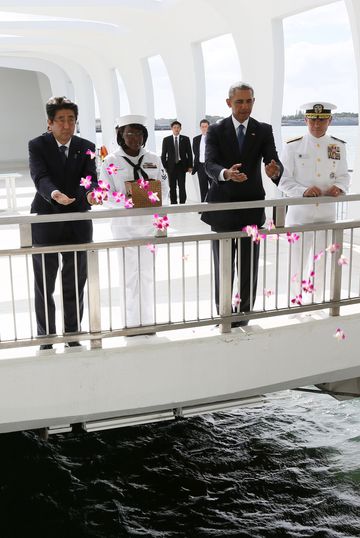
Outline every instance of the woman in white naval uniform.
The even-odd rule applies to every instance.
[[[345,142],[334,137],[326,134],[328,127],[331,122],[331,110],[336,109],[334,104],[322,102],[314,102],[301,106],[305,111],[305,120],[309,130],[304,136],[288,141],[283,150],[281,160],[284,166],[284,171],[278,187],[283,192],[290,197],[307,197],[330,196],[335,197],[348,192],[350,181],[346,156]],[[309,278],[311,270],[315,270],[315,298],[317,302],[323,300],[324,262],[325,256],[321,256],[319,260],[314,261],[314,255],[324,251],[326,247],[325,241],[326,237],[325,232],[317,232],[314,252],[313,232],[303,233],[303,238],[292,245],[292,272],[294,283],[291,290],[296,296],[300,291],[300,280]],[[301,206],[289,206],[286,218],[286,226],[334,221],[336,217],[336,203],[330,204],[313,204]],[[301,256],[303,242],[303,263],[301,267]]]
[[[167,204],[168,198],[167,177],[159,157],[154,153],[146,150],[145,146],[148,136],[148,132],[145,126],[146,117],[138,115],[128,115],[120,118],[116,127],[119,149],[105,158],[101,167],[100,178],[110,184],[110,191],[106,205],[113,207],[119,207],[111,193],[115,191],[126,194],[125,181],[142,178],[147,179],[158,179],[162,181],[162,204]],[[123,321],[125,326],[130,327],[141,325],[149,325],[154,323],[154,285],[153,272],[154,254],[145,246],[138,247],[127,247],[119,250],[119,264],[120,286],[124,286],[125,292],[125,297],[123,309]],[[154,234],[153,218],[150,216],[130,216],[126,218],[112,219],[111,226],[113,237],[117,239],[151,238]],[[109,165],[114,165],[110,170],[116,168],[116,172],[109,172]],[[125,210],[131,215],[131,209]]]

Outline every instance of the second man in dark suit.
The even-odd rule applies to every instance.
[[[170,198],[171,204],[177,204],[177,186],[179,193],[179,200],[180,204],[186,203],[186,188],[185,186],[186,172],[191,172],[193,163],[190,139],[186,136],[180,134],[182,124],[178,121],[172,121],[171,126],[173,134],[163,139],[161,159],[164,167],[168,174],[170,191]]]
[[[200,194],[201,202],[204,202],[210,186],[212,181],[205,171],[205,152],[206,136],[209,125],[209,121],[203,118],[200,122],[200,126],[201,134],[193,138],[193,142],[192,146],[194,155],[194,165],[192,171],[193,176],[197,172],[199,182]]]
[[[271,125],[258,122],[250,116],[255,100],[253,87],[242,82],[231,85],[226,101],[233,114],[208,128],[206,144],[206,171],[213,181],[207,197],[208,202],[243,202],[264,199],[265,193],[262,180],[261,163],[264,162],[266,175],[277,185],[280,179],[283,169],[277,154]],[[239,241],[232,240],[232,256],[233,280],[235,259],[241,259],[241,268],[237,268],[241,279],[240,286],[241,312],[251,311],[256,296],[259,250],[259,244],[253,243],[253,255],[251,255],[251,238],[244,238]],[[261,228],[265,221],[265,213],[263,208],[256,208],[202,213],[202,220],[210,225],[212,230],[217,232],[240,231],[247,225],[256,225]],[[214,269],[215,273],[215,295],[216,305],[219,310],[219,241],[215,240],[213,244]],[[247,319],[239,322],[234,322],[233,326],[247,325]],[[241,252],[236,256],[237,248],[240,244]],[[252,295],[249,289],[252,281]]]

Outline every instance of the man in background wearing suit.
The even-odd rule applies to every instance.
[[[186,203],[186,191],[185,184],[186,172],[191,172],[193,163],[190,139],[186,136],[180,135],[181,127],[181,123],[176,120],[171,123],[171,127],[173,134],[163,139],[161,159],[164,167],[168,174],[170,191],[170,198],[171,204],[177,204],[177,185],[179,190],[179,200],[180,204]]]
[[[87,151],[95,152],[95,145],[91,142],[74,135],[78,113],[77,105],[65,97],[52,97],[46,104],[48,131],[29,142],[29,163],[31,176],[36,188],[36,193],[31,206],[31,213],[42,215],[89,211],[91,205],[99,203],[92,196],[92,189],[97,186],[97,178],[95,161]],[[33,255],[33,262],[35,285],[35,306],[38,336],[56,334],[54,292],[59,263],[58,253]],[[66,333],[79,331],[83,310],[83,293],[87,275],[87,259],[86,252],[76,252],[77,273],[75,276],[75,252],[62,252],[62,287],[64,318],[64,329]],[[33,246],[92,242],[92,221],[78,221],[41,223],[32,225],[32,238]],[[89,191],[80,185],[81,178],[91,177],[91,185]],[[40,350],[52,349],[52,344],[42,344]],[[65,346],[70,347],[80,346],[79,342],[70,342]],[[45,284],[42,275],[46,275]]]
[[[213,179],[207,198],[207,202],[233,202],[263,200],[265,196],[261,171],[261,161],[264,161],[266,174],[277,186],[283,170],[277,154],[271,125],[258,122],[250,116],[255,101],[253,87],[240,81],[230,86],[227,104],[232,111],[232,115],[209,127],[206,142],[206,160],[205,167],[207,174]],[[202,220],[210,225],[212,230],[218,232],[241,231],[246,225],[256,225],[261,228],[265,221],[265,213],[263,208],[202,213]],[[245,312],[252,310],[250,287],[252,276],[253,288],[253,304],[256,296],[259,250],[259,244],[253,243],[253,259],[251,276],[251,238],[240,239],[240,253],[241,267],[237,269],[241,279],[240,286],[240,311]],[[219,312],[219,241],[215,239],[212,243],[215,278],[215,301]],[[232,240],[232,284],[234,277],[234,261],[238,259],[236,240]],[[248,325],[248,320],[232,323],[233,327]]]
[[[207,193],[211,184],[211,178],[206,174],[205,167],[205,150],[206,136],[209,125],[209,121],[206,119],[202,119],[200,122],[200,126],[201,134],[193,138],[193,142],[192,146],[194,155],[194,165],[192,171],[193,176],[197,172],[199,183],[201,203],[205,201]]]

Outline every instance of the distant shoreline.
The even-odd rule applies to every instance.
[[[358,119],[358,114],[354,113],[348,113],[340,114],[334,114],[332,120],[332,126],[353,126],[359,124]],[[282,119],[281,126],[304,126],[304,117],[302,114],[298,114],[295,116],[283,116]],[[168,131],[171,130],[170,123],[174,120],[166,118],[155,119],[155,131],[160,131],[164,130]],[[219,116],[209,116],[205,116],[211,124],[223,118]],[[99,117],[96,120],[96,132],[101,132],[101,123]]]

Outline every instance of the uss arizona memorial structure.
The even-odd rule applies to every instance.
[[[120,314],[122,300],[110,269],[116,248],[145,245],[149,240],[111,241],[105,238],[90,245],[76,246],[88,252],[89,276],[85,322],[80,339],[91,342],[90,348],[77,353],[58,353],[39,357],[27,352],[39,343],[33,332],[32,308],[30,225],[38,217],[5,213],[0,218],[1,228],[14,227],[19,238],[19,247],[12,245],[1,250],[3,284],[0,375],[1,431],[48,426],[58,428],[81,421],[89,429],[156,420],[254,402],[259,395],[276,390],[354,379],[349,392],[357,394],[360,365],[356,351],[359,345],[360,260],[356,241],[360,224],[356,219],[328,225],[286,229],[279,220],[276,231],[268,230],[262,245],[259,289],[271,290],[271,295],[259,294],[249,328],[230,331],[231,312],[225,306],[230,304],[228,247],[230,236],[241,237],[242,233],[222,235],[222,306],[220,318],[213,312],[213,280],[210,251],[211,233],[206,229],[184,229],[179,224],[184,214],[196,214],[205,207],[198,205],[160,209],[174,222],[168,238],[152,239],[158,250],[154,260],[155,336],[125,339],[123,335],[148,332],[148,327],[127,328]],[[80,135],[95,140],[95,87],[103,129],[103,142],[108,145],[113,137],[113,125],[120,112],[117,70],[126,88],[131,112],[154,118],[154,101],[148,57],[161,54],[173,88],[177,114],[188,134],[195,134],[196,124],[205,113],[205,75],[200,41],[231,32],[238,52],[243,78],[252,82],[257,92],[256,116],[273,124],[279,141],[283,83],[283,60],[282,17],[329,3],[321,0],[297,2],[295,10],[287,0],[267,2],[213,1],[191,3],[186,0],[94,2],[65,2],[59,7],[40,1],[31,7],[27,2],[0,2],[0,10],[27,14],[23,21],[1,22],[0,63],[3,126],[0,143],[2,168],[27,158],[27,141],[44,129],[43,104],[50,94],[69,95],[80,105]],[[286,233],[312,232],[315,244],[318,229],[326,229],[329,244],[341,244],[341,251],[327,255],[324,274],[325,290],[323,302],[297,306],[294,312],[289,291],[291,272],[288,262],[291,245],[286,239]],[[358,69],[359,65],[360,6],[355,0],[345,1],[349,12]],[[97,211],[76,218],[93,218],[95,225],[113,216],[124,218],[119,212]],[[263,205],[284,207],[289,202],[268,200]],[[48,340],[60,345],[67,339],[61,333]],[[339,343],[333,337],[339,327],[347,337]],[[351,212],[360,196],[347,197]],[[357,191],[358,163],[355,164],[353,191]],[[342,253],[349,262],[345,268],[337,263]],[[239,31],[239,22],[246,12],[247,24]],[[60,250],[43,246],[38,253]],[[174,41],[174,22],[185,31],[177,31]],[[219,322],[221,330],[208,329]],[[21,277],[22,292],[17,289]],[[306,203],[295,199],[290,203]]]

